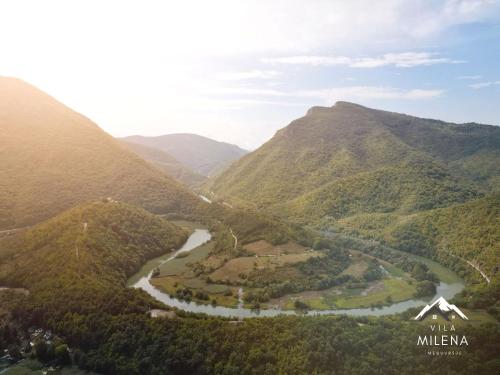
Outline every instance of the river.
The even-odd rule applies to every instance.
[[[209,305],[183,301],[173,298],[151,285],[149,281],[155,268],[175,258],[177,254],[190,251],[211,239],[211,235],[207,229],[196,229],[181,248],[173,254],[169,253],[151,260],[144,265],[139,272],[128,280],[127,286],[142,289],[153,297],[169,306],[195,313],[204,313],[208,315],[239,318],[256,317],[271,317],[285,314],[290,315],[303,314],[292,310],[269,309],[255,310],[244,308],[241,304],[236,308]],[[356,316],[380,316],[403,312],[410,308],[423,306],[431,301],[415,298],[379,308],[367,308],[320,310],[308,310],[307,315],[318,315],[341,314]],[[440,296],[448,300],[464,289],[464,283],[454,272],[429,259],[420,257],[405,253],[409,257],[424,261],[442,280],[437,287],[437,292],[432,301]]]

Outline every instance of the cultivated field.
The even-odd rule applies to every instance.
[[[314,251],[310,251],[297,254],[291,254],[276,256],[266,256],[246,257],[234,258],[229,261],[209,275],[214,280],[242,281],[240,275],[244,275],[248,276],[252,271],[266,269],[274,270],[278,267],[289,265],[305,261],[309,258],[323,256],[322,252]]]
[[[260,256],[269,255],[273,255],[296,254],[303,253],[308,250],[308,249],[298,244],[293,242],[289,242],[285,244],[275,246],[264,240],[260,240],[244,245],[244,248],[248,251]]]

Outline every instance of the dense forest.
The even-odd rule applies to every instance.
[[[423,204],[424,208],[440,207],[448,203],[459,202],[475,191],[485,192],[497,189],[495,182],[500,174],[499,165],[500,132],[499,127],[475,124],[454,124],[372,109],[345,102],[338,102],[332,107],[312,107],[305,116],[293,121],[257,150],[243,157],[213,181],[208,185],[220,198],[269,210],[317,191],[324,191],[318,199],[327,194],[330,187],[334,192],[343,181],[352,181],[354,187],[344,186],[353,197],[343,196],[352,207],[360,198],[365,199],[365,195],[357,194],[358,183],[367,188],[375,179],[383,185],[377,191],[395,198],[393,206],[385,206],[378,208],[384,212],[407,208],[396,183],[401,182],[406,195],[416,194],[418,198],[434,200]],[[309,213],[309,220],[321,217],[325,212]],[[363,213],[365,201],[359,201],[356,212]],[[439,197],[426,196],[433,191],[439,193]],[[367,211],[373,210],[373,202],[368,202]],[[413,188],[408,182],[409,176],[414,184]],[[417,200],[412,208],[419,208]],[[387,205],[387,196],[382,199]]]
[[[236,325],[219,318],[193,317],[183,317],[171,320],[148,318],[136,305],[137,301],[130,295],[117,294],[111,304],[122,313],[117,314],[106,306],[64,315],[61,321],[52,321],[50,326],[72,338],[68,343],[74,348],[74,360],[80,367],[104,373],[125,374],[183,374],[187,373],[246,374],[302,374],[306,373],[329,374],[333,373],[344,374],[469,374],[490,374],[498,372],[497,344],[498,326],[466,327],[463,332],[471,338],[466,353],[461,356],[446,358],[438,356],[428,356],[425,350],[415,345],[417,335],[423,331],[422,326],[409,321],[411,314],[405,314],[399,317],[374,319],[339,317],[284,317],[268,319],[251,319]],[[21,317],[28,320],[33,314],[25,313]],[[31,306],[19,305],[28,310]]]
[[[388,212],[411,213],[441,207],[445,207],[479,197],[479,193],[467,187],[464,187],[441,166],[435,163],[421,160],[378,169],[372,172],[359,173],[353,176],[338,179],[298,198],[285,203],[276,205],[276,209],[280,211],[284,217],[306,224],[325,217],[332,219],[339,219],[363,213]]]
[[[433,257],[443,261],[451,256],[456,258],[450,262],[465,264],[465,260],[472,260],[491,277],[497,274],[499,270],[498,257],[500,250],[500,237],[499,226],[500,194],[493,194],[486,197],[458,205],[426,211],[411,215],[382,214],[354,216],[340,221],[339,229],[349,233],[367,238],[372,238],[390,246],[406,251],[429,257]]]
[[[16,237],[6,237],[1,244],[0,284],[23,287],[31,290],[44,289],[46,283],[54,283],[59,279],[71,281],[92,278],[97,275],[101,279],[124,283],[127,276],[137,269],[146,260],[179,247],[187,239],[187,234],[180,228],[142,209],[122,203],[107,200],[96,202],[74,208],[25,231]]]

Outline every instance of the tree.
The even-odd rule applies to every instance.
[[[436,287],[435,285],[432,281],[426,280],[419,282],[416,287],[417,291],[416,292],[416,296],[419,297],[424,296],[428,296],[432,295],[436,293]]]
[[[299,300],[295,300],[294,305],[295,309],[300,310],[305,310],[309,309],[309,305]]]
[[[55,357],[57,364],[61,365],[62,366],[67,365],[71,363],[71,359],[69,355],[68,348],[66,344],[61,344],[55,348]]]

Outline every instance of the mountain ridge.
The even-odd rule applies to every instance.
[[[212,176],[218,173],[240,157],[248,152],[242,149],[238,146],[230,143],[217,141],[210,138],[195,134],[189,133],[176,133],[157,136],[146,136],[136,135],[120,138],[120,140],[140,144],[166,152],[171,155],[183,164],[195,172],[205,176]]]
[[[308,226],[331,233],[342,232],[377,240],[394,247],[436,259],[458,270],[480,281],[481,276],[464,261],[457,261],[456,256],[479,265],[489,276],[496,277],[498,270],[494,238],[499,225],[493,218],[497,202],[500,177],[500,127],[467,123],[455,124],[373,109],[350,103],[341,102],[332,107],[313,107],[302,117],[293,121],[257,150],[243,157],[218,177],[209,181],[205,188],[214,192],[216,198],[236,205],[252,207],[271,213],[295,223]],[[484,223],[484,228],[478,227],[477,222]]]
[[[264,207],[277,201],[286,202],[336,179],[403,163],[425,162],[442,165],[449,174],[473,184],[479,181],[473,189],[495,189],[495,182],[500,172],[500,135],[500,128],[485,125],[453,124],[384,111],[376,110],[350,103],[341,102],[332,107],[312,107],[305,116],[293,121],[257,150],[245,156],[210,183],[213,190],[223,198],[232,199],[236,202],[252,201],[257,207]],[[476,166],[486,160],[490,170],[485,173]],[[260,192],[256,192],[254,186],[258,182]],[[254,193],[258,198],[249,199]],[[459,149],[465,150],[461,155]]]
[[[193,188],[202,184],[207,178],[195,172],[164,151],[137,143],[129,142],[123,140],[119,141],[128,149],[132,151],[142,158],[149,162],[163,171],[169,176]]]
[[[139,205],[155,212],[193,210],[200,203],[198,198],[184,186],[169,177],[123,146],[86,117],[74,111],[49,95],[22,80],[9,78],[0,78],[0,171],[0,229],[14,228],[33,224],[56,214],[76,204],[101,198],[110,197]]]

